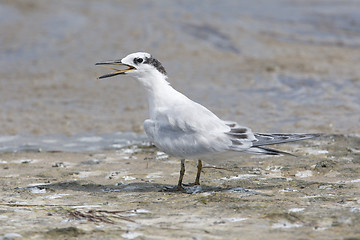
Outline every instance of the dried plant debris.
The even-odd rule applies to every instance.
[[[126,221],[131,222],[135,222],[127,217],[120,215],[125,213],[125,211],[118,211],[98,210],[88,210],[84,211],[80,210],[76,210],[70,209],[72,210],[67,210],[67,213],[71,220],[85,220],[91,222],[97,223],[101,223],[114,224],[118,220]]]

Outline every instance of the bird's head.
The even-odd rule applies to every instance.
[[[100,76],[99,79],[111,77],[121,74],[123,74],[135,77],[139,79],[146,78],[152,75],[156,75],[161,74],[166,78],[167,73],[161,63],[156,59],[152,57],[149,53],[141,52],[136,52],[138,53],[133,53],[119,60],[108,61],[96,63],[96,65],[104,65],[108,68],[114,70],[114,72]],[[127,68],[121,70],[114,67],[117,66],[122,66]]]

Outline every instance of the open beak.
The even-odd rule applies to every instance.
[[[121,60],[117,60],[113,61],[108,61],[96,63],[95,65],[114,65],[125,66],[129,68],[121,70],[108,66],[104,66],[110,69],[114,70],[114,72],[100,76],[98,79],[101,79],[115,76],[121,74],[123,74],[128,71],[136,70],[136,68],[130,65],[121,63]]]

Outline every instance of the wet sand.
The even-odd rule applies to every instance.
[[[168,192],[177,182],[179,166],[179,161],[166,155],[151,147],[142,145],[135,145],[116,151],[98,151],[90,153],[42,152],[3,153],[0,157],[1,177],[0,232],[9,236],[21,236],[27,239],[112,239],[116,238],[131,239],[224,239],[275,239],[358,239],[360,222],[360,163],[359,136],[326,136],[320,139],[282,146],[281,150],[286,150],[299,156],[262,157],[246,155],[239,155],[239,161],[236,165],[228,163],[219,164],[220,168],[213,168],[207,164],[202,174],[202,186],[187,187],[185,192]],[[185,182],[193,182],[196,171],[195,162],[188,161]]]

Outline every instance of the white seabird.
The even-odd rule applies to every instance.
[[[253,133],[250,128],[239,125],[235,122],[231,122],[222,120],[209,110],[203,106],[193,101],[173,88],[167,80],[167,74],[165,69],[160,62],[148,53],[142,52],[138,52],[128,55],[120,60],[100,62],[95,65],[118,65],[127,67],[122,70],[107,66],[107,67],[115,71],[99,77],[101,79],[119,75],[127,75],[138,79],[143,85],[147,92],[150,117],[144,121],[144,129],[151,142],[157,147],[166,153],[181,159],[181,167],[177,190],[183,190],[182,182],[185,171],[185,167],[184,163],[185,159],[194,159],[198,160],[198,171],[194,185],[199,185],[202,166],[201,160],[220,161],[224,161],[228,158],[232,158],[236,156],[240,153],[267,154],[272,155],[289,154],[278,150],[266,147],[268,145],[283,143],[313,138],[319,136],[318,134],[268,133],[264,134],[260,133]]]

